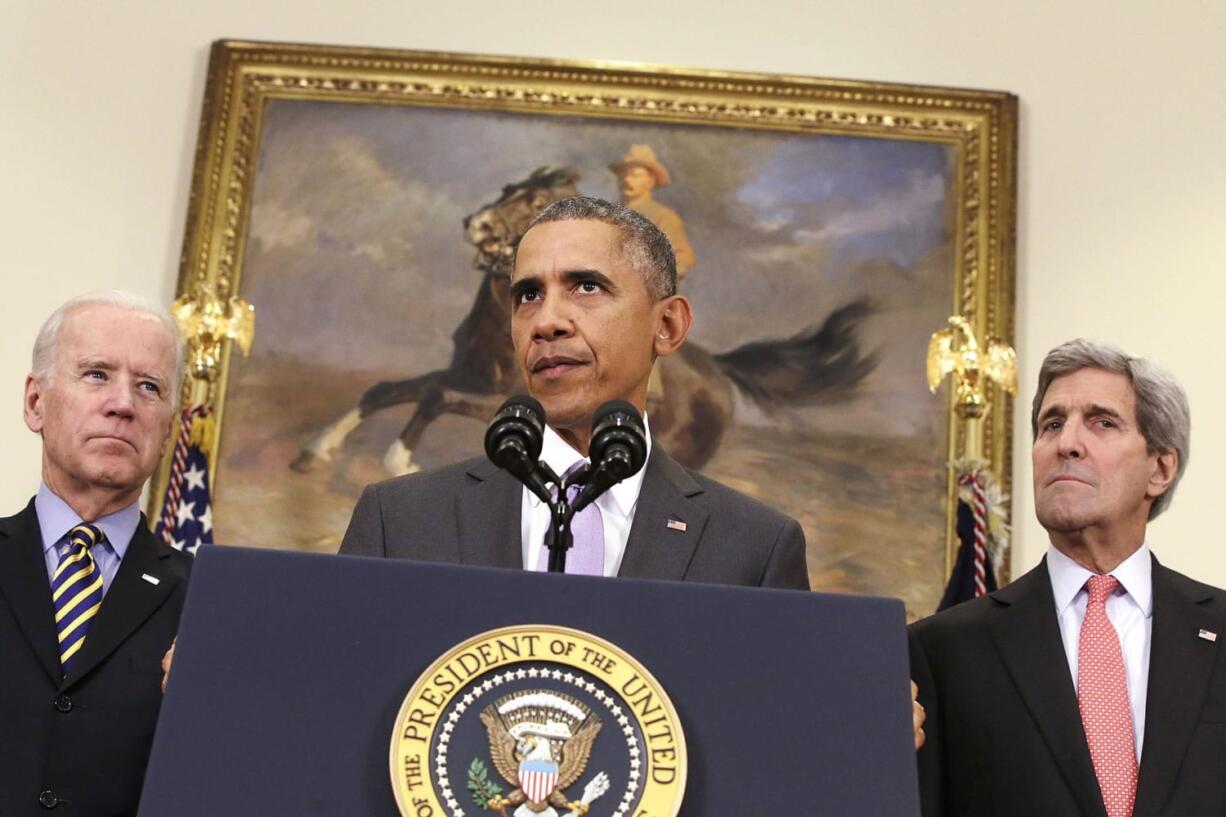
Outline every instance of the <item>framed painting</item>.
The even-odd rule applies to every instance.
[[[446,464],[479,454],[489,406],[501,398],[510,256],[530,216],[552,200],[577,193],[624,201],[661,225],[673,241],[696,316],[686,369],[663,373],[648,414],[657,442],[686,464],[793,515],[805,528],[812,585],[818,589],[900,596],[914,615],[935,609],[951,562],[956,486],[949,464],[963,457],[967,438],[946,391],[928,393],[924,362],[928,338],[952,313],[964,316],[980,335],[1013,341],[1016,99],[1005,93],[652,67],[222,40],[211,53],[183,252],[179,294],[209,288],[253,303],[259,320],[250,357],[225,354],[210,393],[217,432],[209,449],[217,542],[333,552],[363,486],[394,474]],[[982,428],[985,459],[1009,489],[1010,402],[1000,393]],[[762,361],[782,355],[789,365],[769,367]]]

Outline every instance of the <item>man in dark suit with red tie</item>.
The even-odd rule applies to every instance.
[[[1037,516],[1052,544],[1040,565],[1003,589],[912,625],[912,668],[927,715],[927,744],[918,755],[925,817],[1072,815],[1091,817],[1196,817],[1226,814],[1226,619],[1226,593],[1163,567],[1151,553],[1146,523],[1167,508],[1187,463],[1190,419],[1185,393],[1167,373],[1114,348],[1076,339],[1055,349],[1044,359],[1032,412],[1034,489]]]
[[[149,532],[138,506],[142,486],[158,465],[170,435],[185,353],[171,316],[134,296],[110,291],[74,299],[52,314],[39,333],[25,390],[24,415],[28,427],[42,437],[42,482],[37,495],[23,511],[0,521],[0,813],[6,817],[47,813],[99,816],[135,814],[161,699],[162,659],[175,637],[192,558],[162,544]]]

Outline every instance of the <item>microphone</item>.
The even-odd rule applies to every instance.
[[[487,456],[496,465],[512,474],[544,502],[551,505],[554,500],[537,464],[542,447],[545,418],[544,409],[538,401],[528,395],[519,395],[508,398],[499,409],[487,428],[484,441]]]
[[[577,513],[613,485],[635,474],[644,466],[647,456],[647,441],[642,419],[637,409],[627,401],[616,400],[604,404],[593,417],[593,427],[589,445],[590,468],[584,476],[586,484],[572,504],[572,510]]]

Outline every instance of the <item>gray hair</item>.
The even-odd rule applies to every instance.
[[[75,297],[66,302],[53,312],[43,324],[38,334],[33,348],[31,374],[36,380],[44,381],[51,375],[54,363],[60,331],[66,317],[73,312],[84,307],[96,305],[114,306],[158,319],[172,340],[174,351],[173,379],[170,384],[172,401],[177,398],[184,374],[186,357],[185,345],[177,325],[168,310],[139,295],[119,290],[102,290]]]
[[[1153,519],[1169,507],[1176,488],[1186,469],[1189,456],[1190,424],[1190,411],[1185,392],[1169,373],[1147,360],[1130,356],[1117,347],[1076,338],[1057,347],[1047,354],[1040,369],[1038,385],[1032,408],[1032,434],[1037,437],[1039,413],[1048,387],[1057,378],[1087,368],[1095,368],[1125,375],[1131,382],[1135,397],[1137,422],[1150,454],[1174,450],[1178,458],[1176,475],[1168,489],[1153,501],[1147,518]]]
[[[598,221],[615,227],[621,240],[620,251],[632,268],[641,275],[653,300],[659,300],[677,293],[677,279],[675,254],[667,236],[650,220],[623,204],[617,204],[594,197],[576,196],[556,201],[536,215],[529,224],[528,230],[543,223],[578,220]]]

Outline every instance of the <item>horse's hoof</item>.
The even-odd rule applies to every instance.
[[[401,476],[419,472],[422,468],[412,461],[412,451],[400,440],[396,440],[388,449],[383,459],[384,471],[394,476]]]
[[[325,461],[308,450],[303,449],[298,455],[289,467],[296,472],[305,474],[317,470]]]

